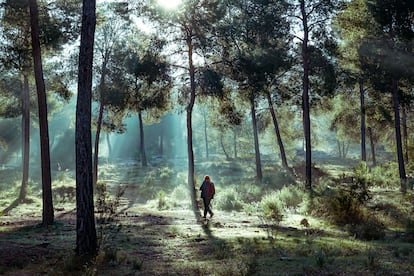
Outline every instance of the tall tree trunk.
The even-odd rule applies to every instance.
[[[2,214],[7,214],[13,209],[19,205],[19,203],[24,202],[27,196],[27,189],[29,173],[30,149],[30,104],[29,81],[27,75],[23,73],[23,87],[21,88],[22,92],[22,129],[22,180],[19,195],[11,204],[1,211]]]
[[[221,130],[220,135],[220,143],[223,151],[226,157],[226,160],[229,160],[230,158],[230,157],[225,148],[225,147],[223,139],[223,133]]]
[[[190,191],[191,201],[194,214],[197,221],[201,216],[198,206],[195,178],[194,159],[193,144],[192,121],[192,113],[195,101],[196,84],[195,83],[195,69],[193,63],[193,53],[192,30],[187,28],[186,33],[186,39],[188,50],[189,76],[190,74],[190,95],[188,105],[186,110],[187,136],[187,143],[188,165],[188,183]]]
[[[261,182],[263,178],[262,172],[261,161],[259,143],[257,125],[256,116],[255,112],[256,113],[254,97],[251,97],[250,103],[251,105],[251,117],[253,129],[254,139],[255,154],[256,166],[256,179]]]
[[[99,153],[99,147],[100,135],[102,126],[103,114],[104,106],[102,102],[100,104],[98,115],[97,126],[94,145],[93,160],[93,185],[95,188],[98,180],[98,173]]]
[[[343,158],[342,150],[341,143],[338,139],[337,141],[338,155],[339,158]]]
[[[143,167],[147,167],[147,160],[145,148],[144,133],[143,121],[142,117],[142,113],[140,110],[138,113],[139,122],[140,138],[140,147],[141,159],[141,163]]]
[[[402,145],[401,131],[400,118],[399,105],[398,84],[398,80],[394,79],[392,79],[392,93],[393,105],[395,121],[395,132],[397,152],[397,157],[399,169],[399,174],[401,185],[401,190],[403,193],[406,192],[406,175],[404,161]]]
[[[372,128],[370,127],[368,127],[368,130],[370,142],[371,152],[373,165],[374,167],[377,166],[376,157],[375,148],[375,144],[373,136]]]
[[[208,140],[207,121],[207,112],[203,112],[204,126],[204,130],[205,144],[206,158],[208,161],[209,157],[209,153]]]
[[[309,29],[306,10],[305,7],[305,0],[300,0],[300,6],[303,22],[303,32],[304,32],[302,44],[302,51],[303,73],[303,92],[302,97],[303,119],[303,123],[305,142],[305,153],[306,179],[305,188],[311,191],[312,189],[312,174],[311,143],[311,135],[310,116],[309,93],[309,73],[310,69],[308,44],[309,38]]]
[[[404,158],[406,163],[410,162],[409,161],[408,148],[408,136],[407,117],[407,113],[405,104],[402,108],[402,124],[403,132],[404,150]]]
[[[366,161],[366,125],[365,106],[365,92],[363,86],[363,81],[359,80],[360,101],[360,111],[361,109],[360,118],[361,124],[360,122],[361,142],[361,157],[362,161]]]
[[[30,148],[30,102],[29,83],[27,75],[23,74],[23,83],[22,104],[23,108],[22,109],[23,113],[22,114],[22,181],[19,195],[18,200],[20,202],[25,200],[27,195],[27,189],[29,173]]]
[[[19,205],[19,203],[24,202],[27,196],[27,191],[29,172],[30,150],[30,102],[29,81],[27,75],[23,73],[23,87],[21,88],[22,92],[22,129],[22,180],[19,195],[11,204],[1,211],[2,214],[7,214],[13,209]]]
[[[103,114],[104,108],[104,104],[102,100],[102,96],[105,91],[105,83],[107,72],[108,55],[104,55],[102,64],[101,69],[102,73],[101,73],[99,86],[100,98],[100,104],[97,123],[97,128],[95,138],[94,148],[93,165],[93,183],[94,187],[95,187],[98,180],[98,176],[99,154],[99,149],[100,135],[102,127]]]
[[[77,217],[76,232],[76,254],[80,256],[91,257],[95,255],[97,251],[97,240],[95,223],[93,193],[92,156],[91,126],[92,74],[93,54],[94,38],[96,22],[96,0],[83,0],[83,10],[80,51],[79,56],[78,87],[78,92],[76,112],[76,129],[75,133],[76,147],[76,213]]]
[[[37,0],[29,0],[32,44],[32,53],[34,65],[34,71],[37,90],[39,119],[40,137],[41,159],[42,185],[43,213],[42,219],[43,225],[52,225],[54,222],[54,214],[52,194],[51,181],[50,155],[48,121],[46,92],[42,66],[41,51],[39,36],[38,11]]]
[[[267,93],[267,98],[271,115],[272,117],[274,127],[277,140],[280,152],[280,155],[282,162],[283,167],[288,171],[290,170],[288,165],[285,151],[281,136],[277,118],[275,112],[274,107],[273,109],[273,104],[270,93]]]

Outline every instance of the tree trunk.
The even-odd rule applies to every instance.
[[[393,105],[395,121],[395,132],[397,152],[397,157],[399,169],[399,173],[401,188],[401,190],[404,194],[406,191],[406,177],[404,161],[402,145],[401,131],[400,118],[399,106],[398,85],[398,80],[394,79],[392,79],[392,93]]]
[[[377,166],[376,157],[375,148],[375,144],[373,136],[372,128],[370,127],[368,127],[368,130],[370,142],[371,152],[373,165],[374,167]]]
[[[305,7],[305,0],[300,0],[300,4],[301,12],[303,20],[303,29],[304,33],[302,47],[303,76],[303,92],[302,97],[303,119],[303,123],[305,142],[305,152],[306,174],[306,179],[305,188],[311,191],[312,189],[312,173],[311,168],[312,164],[311,155],[311,137],[310,116],[309,93],[309,69],[310,71],[309,56],[308,44],[309,36],[309,28],[307,19],[307,15]]]
[[[209,157],[209,153],[208,140],[207,121],[207,112],[203,112],[204,126],[204,130],[205,144],[206,158],[208,161]]]
[[[195,182],[194,156],[193,148],[192,117],[192,113],[195,101],[195,94],[196,90],[195,83],[195,69],[193,63],[193,53],[192,30],[187,28],[186,33],[186,39],[188,50],[189,73],[190,77],[190,95],[188,105],[186,110],[187,136],[187,142],[188,164],[188,183],[190,191],[191,200],[193,211],[197,221],[201,216],[198,206],[196,189]]]
[[[41,159],[42,185],[43,213],[42,219],[43,225],[52,225],[54,222],[54,214],[52,194],[51,181],[50,155],[48,121],[46,92],[42,66],[41,51],[39,36],[38,11],[37,0],[29,0],[30,12],[31,29],[32,45],[32,53],[34,65],[34,71],[37,90],[39,119],[40,137]]]
[[[343,158],[342,150],[341,143],[338,139],[337,141],[338,155],[339,158]]]
[[[255,154],[256,166],[256,179],[261,182],[263,178],[262,172],[261,161],[259,143],[257,125],[256,117],[255,113],[256,113],[254,97],[251,97],[251,103],[250,101],[251,107],[251,117],[253,129],[254,139]]]
[[[220,135],[220,143],[223,151],[226,157],[226,160],[229,160],[230,158],[230,157],[225,148],[223,140],[223,133],[221,130]]]
[[[360,111],[361,109],[360,117],[361,125],[360,123],[361,135],[361,157],[362,161],[366,161],[366,127],[365,108],[365,101],[363,84],[362,80],[359,81],[360,101]]]
[[[96,131],[94,147],[93,158],[93,185],[95,188],[98,180],[98,173],[99,153],[99,146],[100,136],[102,125],[103,113],[104,107],[101,101],[98,114],[97,127]]]
[[[403,132],[404,150],[404,159],[406,163],[409,163],[408,144],[408,135],[407,118],[407,114],[406,107],[405,104],[402,108],[402,124]]]
[[[138,113],[139,122],[140,138],[140,147],[141,159],[141,163],[143,167],[147,167],[147,160],[145,148],[144,133],[143,121],[142,117],[142,113],[140,110]]]
[[[274,127],[277,140],[280,152],[280,155],[282,162],[283,167],[288,171],[290,170],[288,165],[284,147],[281,136],[277,118],[274,110],[272,101],[270,93],[267,93],[267,98],[271,115],[272,117]]]
[[[95,187],[98,180],[98,175],[99,155],[99,149],[100,135],[102,127],[103,114],[104,108],[104,104],[102,100],[102,96],[105,91],[105,81],[107,73],[107,71],[108,55],[104,55],[101,70],[101,74],[99,86],[100,98],[100,104],[96,129],[96,131],[94,148],[93,167],[93,183],[94,187]]]
[[[29,83],[27,75],[23,75],[23,82],[22,105],[22,149],[22,181],[19,195],[18,200],[20,202],[25,200],[27,195],[27,190],[29,171],[30,149],[30,102]]]
[[[76,143],[76,213],[77,217],[76,232],[76,254],[80,256],[91,257],[95,255],[97,251],[97,240],[95,223],[93,193],[92,156],[91,125],[91,111],[93,48],[96,20],[96,0],[83,0],[83,10],[80,51],[79,56],[78,87],[78,92],[76,112],[76,130],[75,135]]]

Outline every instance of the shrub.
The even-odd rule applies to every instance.
[[[405,227],[407,239],[410,242],[414,242],[414,220],[410,219],[409,218],[406,222]]]
[[[293,208],[295,209],[302,203],[303,199],[303,193],[298,187],[293,185],[288,185],[290,186],[284,186],[280,191],[279,198],[280,200],[286,208]]]
[[[101,249],[106,247],[108,245],[106,243],[113,240],[116,235],[118,234],[121,229],[121,224],[113,224],[118,214],[118,210],[120,203],[121,198],[125,192],[126,186],[118,186],[115,196],[111,196],[109,192],[105,183],[99,183],[98,181],[96,188],[97,197],[96,202],[96,206],[98,215],[97,219],[98,229],[98,241],[99,239],[98,247]]]
[[[272,222],[277,224],[282,220],[283,216],[283,210],[282,206],[280,202],[278,193],[274,192],[268,195],[267,195],[263,198],[261,202],[263,215],[264,218],[269,220]]]
[[[170,197],[169,197],[175,206],[177,206],[181,204],[183,204],[183,202],[190,203],[189,200],[189,192],[187,186],[183,184],[181,184],[174,188],[174,189],[172,192]]]
[[[243,203],[240,199],[239,197],[239,193],[236,191],[235,186],[231,186],[221,191],[216,195],[215,199],[217,203],[217,207],[222,210],[229,211],[240,211],[243,207]]]
[[[158,210],[165,210],[169,208],[168,203],[167,205],[166,195],[164,191],[159,191],[157,195],[157,202],[158,202],[157,206]]]
[[[242,202],[247,203],[257,202],[261,200],[262,196],[262,190],[257,185],[251,184],[240,184],[235,187],[235,190],[236,188],[240,199]]]
[[[350,234],[354,235],[357,239],[365,240],[369,241],[370,240],[379,240],[384,238],[385,236],[385,226],[380,222],[379,222],[377,218],[371,215],[370,216],[366,216],[361,223],[354,225],[351,227],[349,229]]]
[[[263,180],[262,182],[269,187],[275,189],[279,189],[283,187],[284,186],[290,185],[295,183],[295,180],[290,173],[283,171],[278,171],[273,173],[264,175]]]
[[[340,225],[353,224],[357,224],[361,222],[363,215],[360,202],[355,198],[348,192],[343,190],[339,190],[333,197],[327,199],[327,211],[331,218],[334,222]]]

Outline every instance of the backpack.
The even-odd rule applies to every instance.
[[[207,185],[208,183],[206,191],[206,196],[213,198],[215,194],[215,187],[213,182],[208,182]]]

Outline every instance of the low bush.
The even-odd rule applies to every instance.
[[[281,189],[282,187],[290,185],[295,183],[296,182],[293,176],[289,173],[285,171],[278,171],[276,172],[264,174],[262,182],[269,188],[274,189]]]
[[[236,191],[236,187],[232,185],[220,191],[220,193],[217,193],[215,197],[213,202],[217,203],[217,208],[226,211],[238,211],[242,210],[244,202],[240,199],[239,193]]]
[[[279,198],[279,193],[275,192],[272,193],[267,195],[263,198],[261,202],[262,212],[262,217],[266,219],[273,223],[278,224],[283,218],[283,208]]]
[[[288,186],[284,186],[280,191],[279,198],[282,203],[284,207],[289,208],[295,209],[302,203],[304,195],[304,192],[296,186],[294,185],[290,185]]]
[[[376,217],[371,214],[366,216],[365,216],[362,221],[358,224],[350,226],[348,230],[351,235],[355,236],[355,238],[362,240],[379,240],[384,238],[385,236],[385,227]]]
[[[336,224],[341,225],[354,224],[358,224],[362,221],[363,215],[360,202],[348,192],[343,190],[340,190],[334,194],[331,198],[327,198],[327,203],[326,210],[331,218]]]

